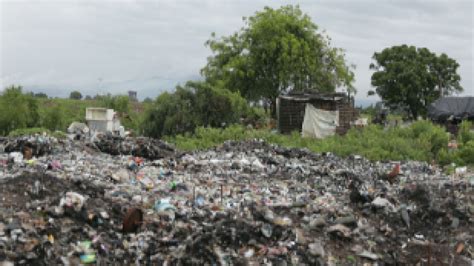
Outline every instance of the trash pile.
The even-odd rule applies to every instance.
[[[100,151],[113,155],[131,155],[141,157],[152,160],[160,159],[166,157],[174,155],[174,148],[165,142],[155,139],[144,137],[140,137],[134,138],[130,137],[124,138],[110,134],[101,134],[94,137],[93,142]]]
[[[474,177],[467,172],[463,177],[444,175],[434,166],[418,162],[371,162],[358,156],[343,159],[331,154],[315,154],[303,149],[282,148],[261,141],[227,142],[214,149],[180,155],[165,143],[147,139],[115,139],[107,138],[94,142],[101,151],[90,148],[86,141],[61,144],[69,148],[58,148],[29,160],[22,159],[10,160],[11,152],[0,153],[0,265],[75,265],[79,264],[118,265],[204,264],[211,265],[397,265],[473,265],[474,252]]]
[[[9,153],[14,152],[18,152],[22,154],[24,158],[28,160],[34,157],[42,156],[46,154],[50,154],[52,150],[52,142],[57,141],[55,138],[52,138],[45,135],[38,135],[36,136],[23,137],[15,138],[5,139],[1,142],[3,142],[3,150]]]

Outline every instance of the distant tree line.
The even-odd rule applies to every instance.
[[[64,132],[69,124],[74,121],[84,122],[85,118],[85,107],[103,107],[113,109],[119,113],[122,123],[126,128],[138,131],[140,130],[141,117],[136,113],[132,111],[128,96],[124,95],[97,95],[93,102],[83,102],[74,100],[60,99],[49,99],[45,93],[38,93],[24,92],[21,86],[12,85],[4,89],[0,96],[0,135],[7,135],[14,130],[26,128],[43,128],[52,131],[60,130]]]

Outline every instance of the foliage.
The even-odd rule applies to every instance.
[[[362,115],[366,115],[370,117],[374,117],[376,115],[377,111],[377,110],[373,104],[370,105],[364,108],[360,107],[360,114]]]
[[[51,106],[45,110],[44,114],[42,115],[41,124],[43,127],[48,129],[52,131],[61,130],[65,130],[67,126],[66,122],[66,118],[64,114],[64,110],[62,106],[60,104],[56,104],[53,106]]]
[[[126,130],[133,130],[136,134],[140,134],[141,133],[140,129],[143,122],[143,115],[135,112],[129,112],[127,115],[123,116],[122,116],[120,120],[122,125],[124,126]]]
[[[84,100],[80,101],[71,99],[65,99],[58,98],[54,99],[39,99],[39,106],[40,120],[44,127],[52,128],[53,127],[58,129],[60,128],[63,130],[73,122],[85,122],[85,109],[88,107],[96,107],[99,105],[94,101],[90,101]],[[51,109],[55,109],[62,113],[58,119],[60,126],[53,126],[54,122],[53,123],[54,119],[50,118],[51,117],[57,116],[51,112]],[[51,121],[50,125],[44,125],[45,121]]]
[[[472,123],[468,121],[463,121],[460,125],[457,138],[458,145],[458,149],[452,150],[445,150],[440,153],[440,161],[445,164],[451,163],[455,163],[457,165],[474,165],[474,133],[472,130]]]
[[[189,82],[183,87],[179,85],[174,93],[165,92],[159,96],[146,112],[143,125],[144,133],[149,136],[156,137],[167,135],[181,134],[187,132],[193,132],[197,126],[201,126],[222,127],[233,123],[237,123],[241,117],[248,109],[246,102],[239,94],[224,89],[220,89],[205,82]]]
[[[408,110],[412,117],[416,119],[420,115],[425,115],[427,106],[435,100],[442,96],[450,95],[454,92],[460,92],[463,90],[460,84],[460,77],[457,71],[459,65],[455,60],[450,58],[445,54],[437,55],[431,52],[426,48],[417,48],[413,46],[402,45],[388,48],[379,53],[374,53],[373,58],[376,63],[369,66],[375,71],[372,76],[371,81],[372,85],[376,88],[376,92],[388,107],[395,109],[400,107]]]
[[[268,127],[270,123],[271,120],[269,116],[262,107],[248,107],[246,112],[243,116],[242,124],[247,125],[249,125],[253,127],[260,128]]]
[[[437,158],[437,162],[441,165],[447,165],[452,164],[452,163],[461,165],[463,164],[462,160],[459,159],[459,156],[456,151],[451,151],[446,149],[442,149],[438,154]]]
[[[5,135],[9,132],[18,128],[33,127],[38,125],[39,117],[37,100],[30,94],[23,94],[21,86],[11,86],[6,88],[0,97],[0,135]]]
[[[138,130],[143,119],[143,115],[141,103],[135,103],[137,106],[136,110],[131,110],[128,100],[128,96],[114,96],[108,95],[107,99],[99,98],[99,100],[79,100],[57,98],[53,99],[39,97],[32,93],[23,93],[21,86],[9,86],[0,96],[0,135],[7,135],[12,131],[16,129],[34,128],[40,126],[52,131],[59,130],[63,131],[73,122],[85,122],[85,110],[89,107],[103,107],[112,108],[122,113],[121,120],[126,129]]]
[[[130,104],[129,97],[125,95],[117,95],[113,96],[109,94],[104,96],[100,96],[96,99],[101,103],[102,106],[107,108],[114,109],[116,112],[128,114],[130,111]]]
[[[40,135],[44,133],[45,133],[58,139],[65,139],[67,136],[64,132],[60,131],[50,131],[49,129],[40,127],[38,128],[22,128],[11,131],[8,135],[8,136],[13,137],[25,136],[36,135]]]
[[[459,164],[470,163],[474,159],[468,159],[474,150],[474,141],[469,142],[466,148],[460,150],[459,155],[453,156],[446,151],[449,136],[442,128],[427,121],[420,121],[413,123],[410,127],[402,128],[398,127],[386,129],[376,125],[371,125],[361,129],[351,129],[345,136],[332,136],[323,140],[303,138],[297,131],[290,135],[282,135],[266,130],[248,129],[239,125],[234,125],[224,129],[214,128],[198,127],[193,135],[188,134],[164,138],[173,143],[179,148],[185,150],[206,149],[220,144],[227,140],[237,140],[262,139],[272,143],[288,147],[307,148],[315,152],[332,152],[341,156],[346,156],[357,154],[364,156],[371,160],[416,160],[429,162],[436,160],[443,165],[455,162]]]
[[[474,164],[474,140],[471,140],[462,145],[459,150],[459,157],[465,165],[466,164]]]
[[[355,91],[352,85],[354,74],[345,62],[343,50],[331,47],[330,38],[319,31],[317,25],[313,23],[308,15],[302,13],[299,7],[290,5],[275,9],[267,7],[250,18],[244,18],[245,26],[239,31],[230,36],[218,38],[213,34],[211,39],[206,42],[214,54],[208,58],[208,62],[201,72],[212,85],[219,86],[235,91],[239,91],[243,97],[251,101],[263,100],[274,107],[276,97],[281,93],[289,90],[331,92],[335,91],[335,87],[344,86],[350,91]]]
[[[58,139],[66,139],[67,137],[66,133],[62,131],[57,131],[59,130],[52,132],[51,135],[52,136]]]
[[[69,98],[72,99],[77,100],[81,100],[82,98],[82,94],[78,91],[72,91],[70,94]]]
[[[96,96],[96,100],[99,106],[107,108],[113,109],[119,114],[122,125],[127,129],[131,129],[137,132],[139,131],[141,122],[142,122],[142,117],[138,114],[132,111],[130,98],[126,95],[114,95],[109,94],[102,96]]]
[[[40,134],[46,133],[47,134],[51,134],[51,132],[49,129],[40,127],[35,127],[33,128],[22,128],[16,129],[12,131],[8,134],[8,136],[13,137],[24,136]]]
[[[45,93],[39,92],[41,93],[36,93],[35,92],[34,97],[39,98],[48,98],[48,95]]]
[[[459,126],[458,137],[458,143],[460,143],[462,145],[467,144],[467,142],[472,141],[474,141],[474,135],[473,126],[472,122],[465,120],[467,121],[463,121]]]

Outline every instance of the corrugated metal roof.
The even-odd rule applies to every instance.
[[[470,96],[465,97],[444,97],[437,100],[431,104],[428,108],[428,115],[430,118],[439,120],[446,119],[452,116],[459,119],[464,118],[474,118],[474,97]]]

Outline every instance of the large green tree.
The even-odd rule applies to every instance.
[[[413,46],[401,45],[386,48],[381,52],[374,53],[373,58],[376,61],[370,65],[370,69],[375,70],[371,78],[372,86],[376,87],[376,92],[387,106],[392,109],[403,108],[411,114],[412,118],[416,118],[420,115],[426,115],[427,106],[435,100],[442,96],[446,96],[456,92],[464,91],[460,84],[461,77],[457,72],[459,65],[454,59],[450,58],[444,53],[439,56],[425,48],[417,48]]]
[[[230,36],[218,38],[212,33],[212,38],[206,43],[214,54],[208,58],[208,62],[201,72],[208,82],[235,91],[239,91],[243,97],[251,101],[263,100],[273,106],[278,94],[292,90],[304,91],[333,92],[338,87],[346,87],[349,92],[355,92],[352,82],[355,78],[350,66],[346,65],[343,50],[331,47],[330,38],[322,32],[318,31],[317,25],[312,22],[309,16],[303,13],[298,6],[288,5],[275,10],[266,6],[263,10],[248,18],[244,18],[245,26],[239,31]]]

